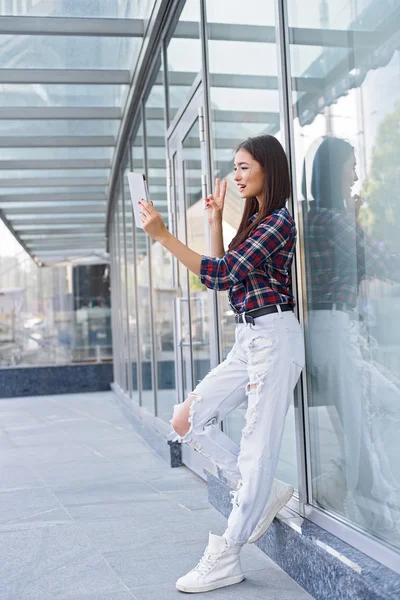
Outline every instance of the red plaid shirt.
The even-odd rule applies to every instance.
[[[240,245],[220,258],[202,256],[200,276],[201,282],[209,288],[216,290],[229,290],[229,299],[232,309],[238,313],[246,312],[269,305],[288,303],[294,306],[294,300],[291,290],[291,268],[293,259],[296,237],[296,226],[294,220],[286,208],[277,210],[258,224],[249,237]]]

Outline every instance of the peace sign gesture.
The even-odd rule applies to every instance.
[[[227,181],[223,180],[222,185],[219,178],[216,178],[215,189],[214,195],[210,194],[205,200],[205,209],[207,212],[208,221],[209,225],[211,225],[222,222],[222,218],[225,198],[227,186]]]

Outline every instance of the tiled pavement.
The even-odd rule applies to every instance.
[[[171,469],[138,437],[119,409],[112,392],[23,398],[0,401],[0,600],[167,600],[185,597],[175,589],[175,580],[195,565],[205,549],[209,530],[223,533],[225,519],[207,503],[206,484],[186,468]],[[238,585],[201,595],[203,599],[220,600],[303,600],[312,598],[255,546],[246,546],[242,554],[246,580]]]

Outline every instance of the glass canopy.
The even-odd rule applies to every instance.
[[[109,181],[116,142],[145,28],[155,0],[30,0],[18,1],[0,0],[0,217],[37,262],[49,265],[63,259],[74,259],[81,248],[82,254],[105,252],[105,231]]]

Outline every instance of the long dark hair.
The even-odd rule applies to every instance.
[[[315,201],[310,203],[310,208],[324,208],[339,211],[345,210],[342,188],[342,182],[343,168],[352,153],[354,153],[354,148],[349,142],[341,138],[333,137],[326,137],[319,146],[315,154],[312,167],[311,184],[311,194]],[[306,194],[305,185],[305,172],[303,175],[303,195]]]
[[[264,201],[260,207],[256,197],[251,197],[246,199],[242,219],[237,232],[229,246],[229,251],[238,246],[250,236],[252,232],[262,220],[269,216],[276,210],[284,207],[290,195],[291,191],[289,168],[287,158],[283,148],[279,141],[274,137],[270,135],[263,135],[255,137],[250,137],[239,145],[236,149],[236,153],[241,149],[248,151],[256,161],[260,164],[264,171],[265,176],[264,193]],[[258,212],[258,216],[249,225],[249,219]]]

